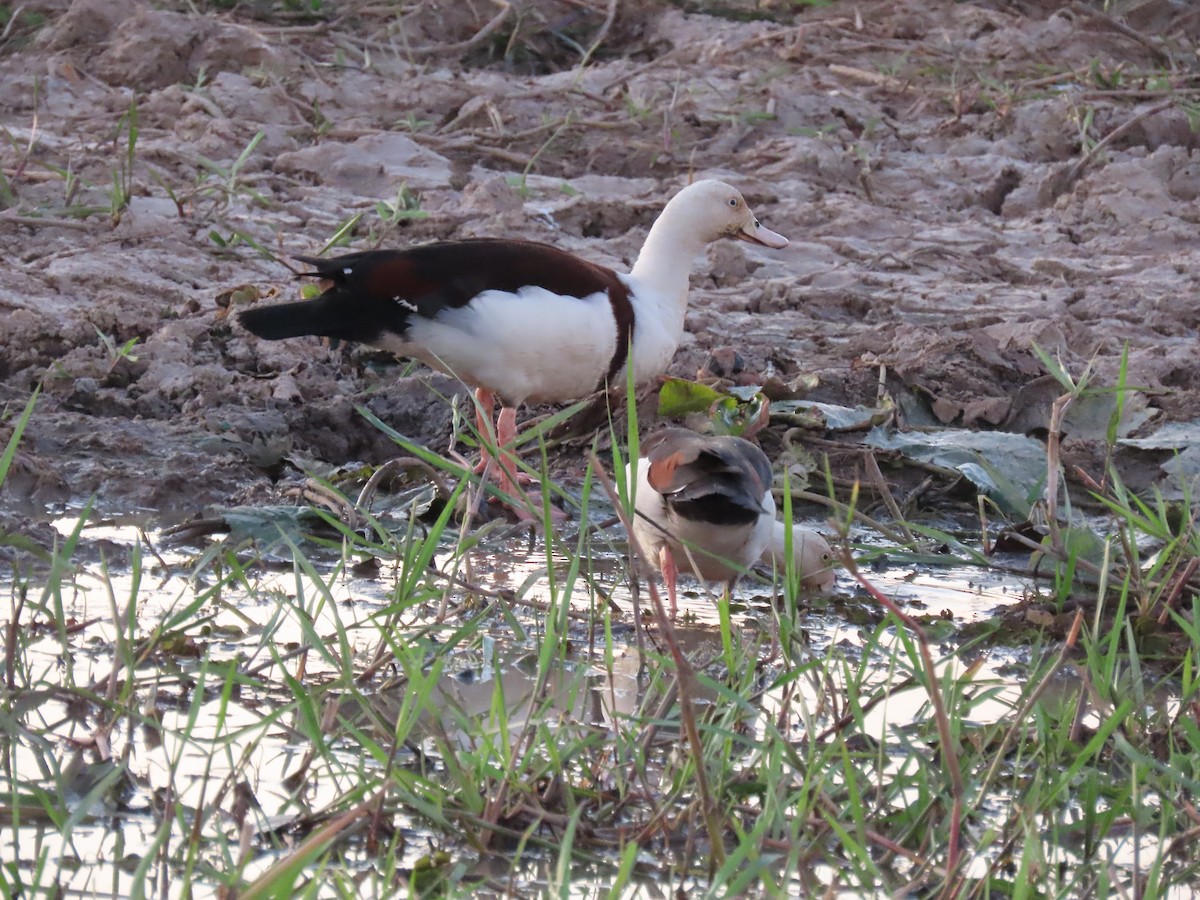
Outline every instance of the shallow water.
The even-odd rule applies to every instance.
[[[398,600],[404,567],[384,564],[370,576],[347,574],[335,549],[315,552],[313,568],[262,569],[234,578],[215,556],[200,566],[194,551],[169,548],[131,525],[85,528],[86,539],[105,549],[63,583],[61,606],[70,634],[43,620],[19,663],[44,693],[24,722],[36,739],[14,741],[9,750],[22,791],[66,785],[66,807],[79,814],[68,835],[38,816],[0,836],[0,857],[13,861],[26,881],[44,859],[66,891],[125,895],[134,888],[138,860],[153,856],[163,836],[151,804],[166,797],[181,810],[203,810],[219,802],[225,819],[242,786],[253,803],[255,828],[287,829],[353,791],[365,772],[386,762],[364,752],[364,741],[386,746],[399,721],[413,720],[402,761],[439,758],[447,746],[465,754],[508,752],[525,725],[609,732],[640,710],[651,675],[668,664],[669,646],[648,626],[642,651],[634,627],[634,598],[619,547],[592,551],[586,570],[571,583],[570,656],[542,672],[538,659],[547,628],[542,604],[556,611],[571,569],[566,552],[547,559],[539,543],[512,537],[485,544],[464,559],[447,550],[435,558],[436,567],[476,586],[474,597],[454,589],[409,606]],[[956,623],[980,621],[1030,590],[1025,579],[964,568],[893,567],[870,573],[872,583],[913,613],[948,615]],[[844,610],[871,604],[849,576],[840,572],[832,598],[814,598],[800,620],[808,653],[876,667],[862,685],[888,686],[896,635],[869,642],[874,624],[849,624]],[[834,666],[820,683],[803,678],[760,694],[758,718],[745,723],[759,737],[768,719],[798,742],[814,723],[831,722],[828,699],[846,688]],[[969,687],[980,695],[964,725],[986,725],[1009,717],[1022,696],[1026,649],[992,645],[971,663]],[[390,640],[420,634],[451,642],[463,619],[480,615],[480,638],[441,657],[423,709],[409,709],[412,680],[426,669],[420,659],[385,666],[365,690],[346,680],[371,665]],[[716,599],[699,587],[682,592],[673,641],[694,663],[720,666],[723,652]],[[738,640],[749,642],[767,673],[777,666],[770,583],[749,577],[735,591],[729,617]],[[899,754],[883,770],[904,765],[907,728],[931,715],[928,693],[915,687],[893,693],[862,716],[861,731]],[[110,677],[124,650],[161,625],[177,630],[181,638],[135,665],[135,705],[150,728],[127,716],[110,732],[103,714],[79,705],[79,696],[109,697],[117,706],[130,681]],[[406,837],[395,864],[410,869],[428,854],[430,832],[417,813],[393,823]],[[352,725],[362,740],[329,746],[314,764],[310,748],[331,716]],[[217,868],[228,867],[247,836],[227,822],[223,839],[202,851]],[[278,716],[300,697],[287,682],[328,687],[324,706]],[[535,853],[524,855],[519,880],[532,886],[549,878]],[[1112,841],[1112,865],[1133,864],[1132,838]],[[960,679],[969,668],[949,643],[940,666]],[[257,853],[241,874],[249,880],[276,860],[276,853]],[[1067,673],[1057,686],[1070,703],[1080,690]],[[371,866],[370,856],[349,849],[345,864]],[[695,698],[701,707],[721,699],[701,685]],[[578,896],[592,894],[589,879],[583,872],[574,884]],[[1048,857],[1070,861],[1069,848],[1047,846]],[[202,879],[192,886],[193,896],[216,896]],[[172,897],[170,867],[155,870]],[[66,536],[77,522],[63,518],[55,526]],[[102,561],[139,557],[140,567]],[[1142,853],[1153,852],[1153,842],[1142,835]],[[648,882],[638,896],[660,896]],[[997,822],[1009,812],[997,801]]]

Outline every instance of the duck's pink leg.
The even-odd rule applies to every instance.
[[[496,399],[493,393],[481,387],[475,390],[476,402],[476,425],[480,439],[481,457],[474,474],[482,474],[487,468],[490,459],[496,462],[496,485],[498,489],[512,497],[518,496],[515,490],[516,475],[514,463],[505,457],[505,450],[514,447],[516,435],[515,419],[516,409],[503,406],[493,428],[492,420]],[[491,443],[493,436],[495,440],[494,453]]]
[[[479,387],[476,391],[476,422],[481,441],[481,459],[474,472],[481,475],[487,468],[490,460],[495,460],[495,482],[497,489],[512,500],[504,502],[521,521],[536,521],[529,509],[541,509],[542,503],[540,491],[524,492],[518,486],[533,484],[535,480],[517,469],[515,458],[516,426],[516,408],[502,405],[493,432],[491,419],[495,408],[496,398],[492,392]],[[556,507],[551,507],[551,517],[556,521],[565,521],[566,515]],[[491,440],[494,435],[494,448]]]
[[[543,507],[543,499],[541,490],[530,490],[518,492],[517,485],[528,486],[539,484],[538,479],[516,468],[516,407],[502,406],[497,422],[497,439],[501,477],[497,486],[514,497],[523,497],[528,505],[512,507],[518,518],[523,521],[538,521],[539,517],[528,510],[542,511]],[[568,516],[556,506],[550,505],[550,517],[555,522],[564,522]]]
[[[516,408],[502,405],[496,424],[497,461],[499,472],[496,485],[501,491],[514,498],[521,496],[517,489],[519,477],[514,459],[508,454],[515,454],[516,428]]]
[[[496,398],[493,393],[482,387],[475,390],[476,402],[476,424],[481,444],[481,459],[474,472],[481,475],[487,467],[489,460],[495,460],[498,473],[497,487],[513,496],[513,481],[517,479],[513,462],[504,458],[504,450],[514,446],[516,435],[515,419],[516,409],[503,406],[493,428],[492,419],[494,414]],[[494,436],[494,454],[491,440]]]
[[[480,474],[485,466],[489,455],[486,449],[486,440],[494,433],[492,423],[495,404],[495,394],[483,388],[477,388],[475,392],[476,404],[476,420],[477,430],[484,448],[479,466],[476,470],[476,474]]]
[[[476,475],[481,474],[487,469],[490,459],[496,462],[497,478],[497,486],[510,494],[511,483],[508,482],[506,468],[501,459],[506,440],[502,435],[505,426],[504,417],[508,407],[502,407],[499,419],[493,425],[496,397],[492,392],[484,388],[477,388],[475,392],[476,402],[476,425],[480,441],[481,457],[474,471]],[[511,433],[506,442],[511,445],[515,437],[515,409],[514,419],[508,426]]]
[[[659,551],[659,565],[667,591],[669,600],[670,617],[672,621],[676,618],[677,608],[677,597],[676,588],[678,573],[678,569],[670,549],[664,544]]]

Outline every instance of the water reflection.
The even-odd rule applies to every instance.
[[[636,649],[628,645],[613,656],[609,667],[579,660],[539,676],[536,657],[518,647],[501,648],[489,665],[461,669],[452,674],[443,674],[431,688],[419,720],[418,730],[426,737],[448,738],[453,746],[465,750],[478,749],[479,734],[493,734],[502,725],[514,742],[530,722],[602,728],[624,727],[639,705],[641,693],[638,677],[640,658]],[[401,681],[369,694],[350,694],[341,700],[340,715],[383,741],[392,733],[404,707],[411,701],[409,683]],[[441,752],[430,744],[428,752]]]
[[[490,751],[532,727],[592,732],[600,740],[653,727],[661,741],[678,743],[678,709],[662,705],[674,692],[674,674],[662,636],[648,627],[644,656],[633,636],[634,601],[620,545],[596,540],[574,574],[573,539],[548,556],[539,542],[521,538],[484,544],[464,556],[449,548],[435,557],[429,599],[394,615],[406,573],[393,560],[360,574],[330,550],[313,569],[253,570],[243,582],[216,565],[197,570],[192,555],[156,547],[143,553],[143,572],[113,564],[143,539],[135,526],[111,524],[87,532],[123,553],[105,553],[108,564],[86,563],[63,584],[62,609],[73,625],[64,645],[61,631],[44,621],[25,646],[22,666],[44,682],[105,691],[120,663],[115,647],[131,632],[136,639],[189,613],[176,627],[193,643],[139,661],[135,671],[139,719],[107,733],[101,703],[77,703],[72,693],[51,688],[27,690],[13,711],[37,740],[12,741],[5,750],[16,776],[6,776],[5,794],[29,796],[29,786],[64,786],[66,810],[85,812],[68,835],[32,802],[19,827],[0,835],[0,858],[12,861],[28,880],[43,860],[53,861],[62,890],[128,894],[137,862],[156,847],[167,799],[182,816],[215,816],[227,845],[208,849],[210,865],[227,865],[240,840],[233,799],[242,785],[253,802],[242,813],[260,842],[351,793],[383,764],[346,738],[314,761],[325,720],[387,748],[412,698],[412,678],[430,671],[419,657],[411,674],[398,663],[354,690],[348,684],[380,651],[382,630],[397,641],[439,638],[471,616],[485,616],[480,639],[439,657],[445,668],[427,690],[405,753],[432,756]],[[734,640],[748,643],[762,688],[738,724],[752,740],[774,727],[799,744],[846,716],[849,695],[887,694],[883,702],[866,704],[853,726],[881,747],[878,759],[884,775],[897,772],[912,749],[913,724],[930,717],[928,694],[918,686],[900,687],[898,634],[868,643],[873,624],[849,624],[835,603],[818,605],[797,623],[807,642],[798,664],[834,655],[847,662],[816,674],[785,672],[775,651],[776,588],[765,578],[746,578],[733,596]],[[913,611],[949,611],[955,622],[976,621],[1025,592],[1024,580],[966,570],[886,570],[870,575],[875,584]],[[1027,686],[1011,669],[1029,670],[1019,651],[1000,648],[972,662],[945,650],[938,674],[969,696],[963,730],[1010,719]],[[679,649],[718,684],[726,677],[716,597],[696,585],[684,592],[674,633]],[[573,612],[568,659],[542,671],[537,660],[547,614],[566,601]],[[1067,714],[1086,688],[1066,669],[1042,696],[1048,714]],[[1153,839],[1117,831],[1106,846],[1114,866],[1159,852]],[[397,864],[415,865],[432,833],[415,814],[399,823],[415,837]],[[720,712],[721,693],[704,681],[692,687],[700,711]],[[575,873],[572,889],[580,897],[605,880],[602,869]],[[1078,859],[1079,847],[1047,838],[1046,856],[1065,863]],[[998,792],[991,813],[1001,822],[1017,801]],[[508,867],[489,874],[488,855],[479,856],[479,877],[511,879]],[[520,878],[530,884],[550,877],[534,859]],[[1146,698],[1172,717],[1178,699],[1164,695]],[[593,623],[607,619],[616,640],[607,648]],[[296,699],[306,689],[323,700],[309,711]],[[272,853],[261,853],[245,877],[273,862]],[[646,882],[633,896],[662,896],[660,889]],[[1083,725],[1099,728],[1104,711],[1087,713]],[[855,588],[841,575],[836,593],[853,597]],[[816,882],[837,883],[837,873],[814,872]]]

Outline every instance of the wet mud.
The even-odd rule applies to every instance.
[[[881,390],[896,400],[900,426],[944,425],[1043,434],[1056,390],[1034,345],[1079,374],[1090,362],[1098,384],[1114,385],[1123,366],[1140,433],[1200,416],[1196,352],[1200,305],[1200,167],[1195,54],[1200,18],[1186,3],[1126,3],[1124,32],[1083,4],[955,2],[806,5],[702,2],[612,5],[533,0],[504,18],[497,7],[432,1],[401,17],[370,4],[338,3],[312,15],[262,4],[169,4],[77,0],[25,3],[0,44],[0,249],[6,262],[0,285],[0,440],[39,383],[43,393],[3,490],[13,504],[64,505],[95,495],[101,510],[145,510],[166,525],[213,505],[262,501],[291,473],[393,457],[396,446],[355,410],[363,405],[409,438],[442,451],[452,434],[446,397],[463,391],[451,381],[362,347],[257,340],[234,325],[230,309],[299,294],[286,256],[317,253],[341,232],[346,250],[499,233],[549,242],[624,271],[664,201],[691,177],[718,176],[739,185],[765,224],[793,240],[784,252],[722,242],[696,267],[686,336],[670,371],[690,378],[714,348],[734,346],[752,374],[816,377],[809,398],[851,406],[877,404]],[[1065,440],[1066,459],[1097,461],[1096,434],[1082,432]],[[579,450],[565,447],[555,461],[568,480],[580,469]],[[1160,458],[1128,453],[1143,482],[1153,479]]]

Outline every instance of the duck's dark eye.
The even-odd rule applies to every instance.
[[[728,202],[731,208],[736,208],[739,202],[737,198],[730,198]]]

